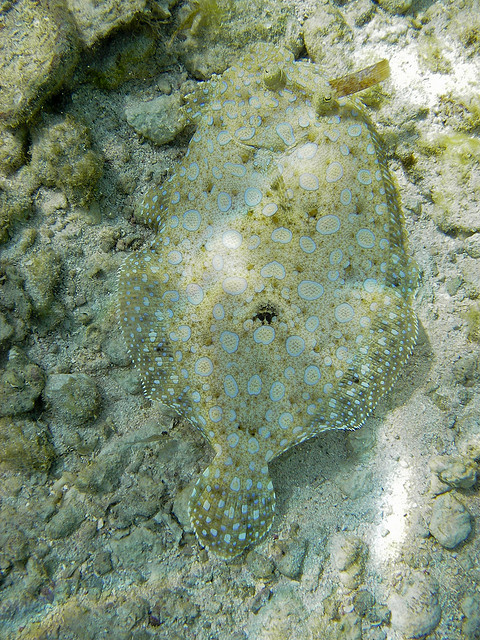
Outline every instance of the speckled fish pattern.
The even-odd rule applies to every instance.
[[[286,49],[259,44],[222,75],[214,77],[186,99],[186,110],[196,129],[181,167],[164,185],[144,196],[143,211],[157,233],[152,247],[130,254],[120,270],[118,293],[120,323],[133,363],[140,373],[146,395],[172,408],[199,428],[216,454],[196,483],[189,505],[190,520],[200,543],[222,558],[232,558],[264,537],[273,523],[275,495],[268,467],[270,461],[293,446],[328,429],[357,429],[392,385],[416,344],[417,324],[410,300],[417,276],[415,265],[407,255],[399,201],[388,170],[381,142],[358,99],[336,98],[318,65],[296,60]]]

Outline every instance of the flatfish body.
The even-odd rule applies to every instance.
[[[359,101],[338,97],[334,81],[327,83],[318,65],[294,61],[292,54],[282,48],[259,44],[222,75],[200,85],[199,91],[187,98],[186,111],[197,126],[182,166],[162,187],[149,193],[143,203],[144,213],[158,233],[152,246],[128,256],[119,276],[120,323],[133,362],[140,372],[146,396],[171,407],[199,429],[215,450],[213,461],[198,479],[190,503],[191,522],[200,543],[223,558],[233,557],[265,536],[272,524],[276,499],[267,464],[285,450],[327,429],[359,428],[393,383],[416,343],[417,323],[409,301],[416,282],[416,267],[406,254],[401,211],[379,138]]]

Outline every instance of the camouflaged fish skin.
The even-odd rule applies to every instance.
[[[406,254],[401,211],[379,138],[358,100],[338,99],[317,65],[295,61],[290,51],[260,44],[224,74],[200,85],[199,92],[189,99],[187,111],[197,126],[182,165],[163,187],[148,194],[143,203],[144,215],[159,229],[152,247],[129,255],[120,271],[119,302],[121,327],[133,362],[141,375],[146,396],[171,407],[199,429],[215,450],[215,458],[196,483],[188,509],[198,541],[220,557],[231,558],[263,538],[272,525],[276,500],[267,464],[285,450],[327,429],[359,428],[393,383],[416,343],[417,323],[409,301],[416,282],[416,267]]]

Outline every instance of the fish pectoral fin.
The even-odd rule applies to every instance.
[[[250,545],[258,542],[267,534],[273,523],[275,504],[275,495],[272,482],[268,474],[249,471],[248,478],[232,465],[228,466],[218,456],[199,478],[194,488],[189,505],[189,513],[193,529],[200,544],[216,555],[226,559],[239,555]]]

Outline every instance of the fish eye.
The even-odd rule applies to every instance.
[[[272,65],[266,67],[263,71],[263,81],[266,88],[273,91],[278,90],[284,87],[286,83],[286,79],[284,71],[280,68]]]

